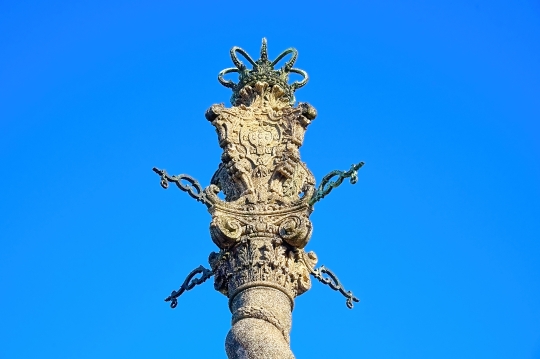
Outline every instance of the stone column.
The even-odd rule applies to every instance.
[[[292,48],[285,50],[272,61],[268,59],[266,40],[263,39],[260,58],[255,62],[242,48],[232,47],[230,54],[235,67],[222,70],[217,77],[220,82],[234,91],[231,99],[232,107],[227,108],[222,104],[212,105],[204,115],[216,129],[219,145],[222,149],[221,162],[208,187],[203,189],[199,183],[187,175],[169,176],[164,170],[154,169],[161,177],[161,186],[167,188],[170,181],[194,198],[206,205],[211,215],[210,235],[220,252],[212,252],[209,258],[211,270],[199,267],[188,276],[178,291],[173,291],[166,301],[171,301],[171,307],[176,307],[178,296],[214,275],[214,288],[229,298],[229,305],[232,315],[232,326],[226,338],[226,351],[229,359],[290,359],[295,357],[290,348],[291,319],[295,298],[310,289],[310,274],[333,289],[338,290],[347,298],[347,307],[352,308],[352,302],[359,300],[349,291],[345,291],[336,276],[323,266],[314,270],[317,258],[313,252],[306,253],[303,249],[311,238],[312,226],[309,218],[314,204],[350,176],[352,184],[356,181],[356,172],[364,163],[354,164],[348,172],[333,171],[324,177],[316,191],[314,177],[300,157],[299,149],[303,142],[305,131],[317,114],[315,109],[307,103],[296,104],[294,92],[307,83],[308,77],[305,71],[293,67],[297,57],[297,51]],[[304,79],[291,83],[287,80],[290,73],[301,75]],[[238,73],[238,83],[224,79],[225,74]],[[241,54],[254,68],[249,69],[236,55]],[[276,64],[291,55],[281,68],[275,69]],[[198,273],[202,274],[201,278],[193,278]]]

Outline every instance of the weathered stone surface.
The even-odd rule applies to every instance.
[[[255,286],[246,289],[237,294],[232,300],[231,304],[232,320],[232,327],[227,336],[226,343],[226,351],[229,358],[295,358],[289,347],[291,323],[292,300],[289,296],[274,288],[262,286]]]

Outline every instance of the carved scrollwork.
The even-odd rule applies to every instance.
[[[306,245],[309,240],[311,234],[312,228],[311,223],[307,217],[301,216],[290,216],[285,219],[279,226],[279,233],[280,237],[284,239],[288,243],[293,246],[297,248],[302,248]]]
[[[238,220],[232,217],[226,216],[219,216],[213,218],[210,227],[211,235],[214,242],[221,248],[228,248],[232,246],[240,237],[243,234],[245,226]]]
[[[223,150],[222,162],[213,177],[211,183],[218,186],[225,195],[225,201],[239,208],[245,207],[256,208],[275,204],[286,207],[299,200],[302,193],[315,182],[312,174],[301,161],[298,149],[302,144],[306,128],[316,115],[316,109],[305,103],[300,103],[298,107],[292,107],[287,101],[283,101],[284,92],[281,85],[260,81],[242,85],[238,99],[242,99],[243,104],[228,109],[221,105],[213,105],[206,111],[206,116],[217,130],[219,143]],[[234,53],[242,53],[235,49]]]

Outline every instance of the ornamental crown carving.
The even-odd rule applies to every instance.
[[[298,54],[297,50],[293,48],[288,48],[279,55],[272,61],[268,60],[267,41],[263,37],[260,53],[260,58],[255,62],[246,51],[239,47],[235,46],[230,51],[231,59],[236,67],[224,69],[218,74],[218,79],[221,84],[233,90],[233,94],[231,98],[231,104],[235,106],[243,102],[241,92],[247,85],[252,87],[258,82],[266,82],[271,87],[277,85],[281,90],[283,99],[292,105],[295,101],[294,93],[296,89],[303,87],[308,81],[308,76],[306,72],[293,66],[296,61]],[[239,79],[238,83],[224,79],[224,75],[230,73],[239,73]],[[290,72],[301,75],[303,79],[290,84],[288,82]],[[276,70],[275,67],[288,53],[293,55],[280,69]],[[239,60],[237,54],[241,54],[253,67],[252,69],[247,68],[245,64]]]

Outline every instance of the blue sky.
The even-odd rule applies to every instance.
[[[315,206],[313,237],[308,247],[362,300],[350,311],[340,295],[314,281],[312,290],[297,299],[293,316],[292,347],[298,358],[540,358],[540,4],[536,1],[459,1],[259,2],[41,1],[2,2],[0,14],[0,291],[0,358],[225,358],[224,339],[231,322],[225,297],[213,290],[211,281],[182,296],[174,311],[162,300],[215,249],[208,232],[210,217],[203,206],[175,188],[164,191],[151,167],[165,168],[171,173],[188,173],[207,185],[221,158],[214,129],[204,118],[204,110],[214,103],[228,102],[231,92],[217,83],[217,72],[232,65],[227,51],[236,44],[256,56],[262,37],[267,37],[270,58],[292,45],[300,51],[296,65],[309,73],[311,82],[297,92],[297,100],[310,102],[320,113],[308,130],[300,153],[319,181],[331,169],[345,169],[363,159],[357,185],[344,184]]]

